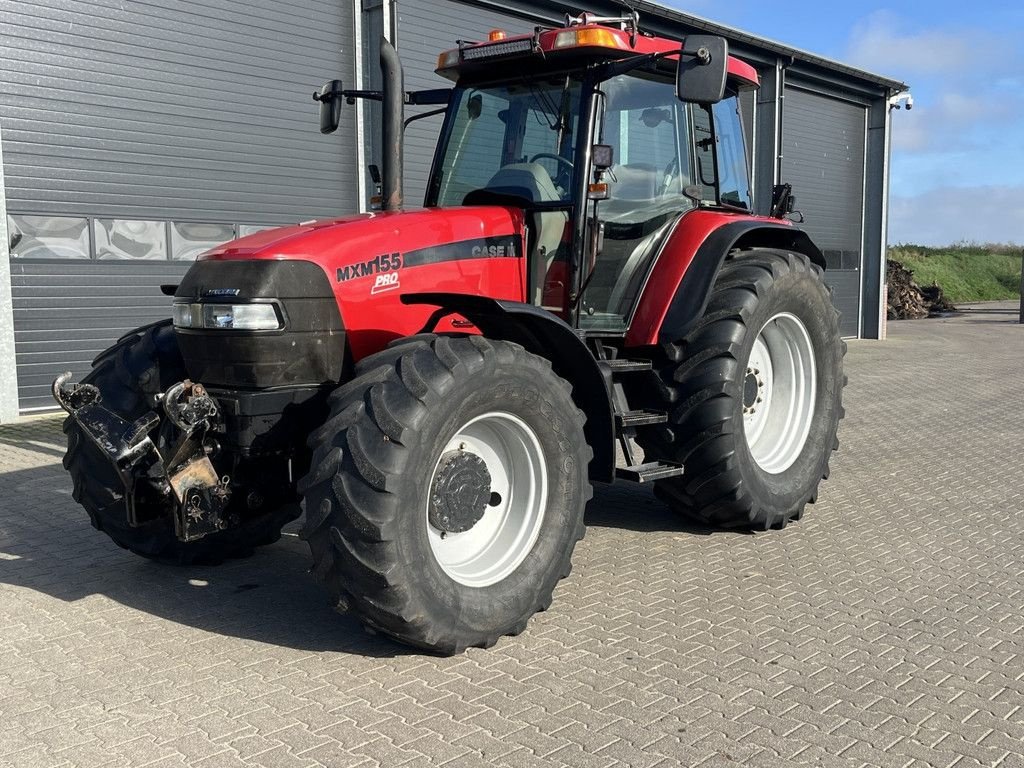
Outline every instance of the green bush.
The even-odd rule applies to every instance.
[[[962,243],[940,248],[907,244],[888,247],[888,258],[900,262],[914,273],[914,281],[923,287],[937,282],[950,302],[960,303],[1014,299],[1019,296],[1023,247],[1014,245]]]

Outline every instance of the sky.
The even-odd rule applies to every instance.
[[[725,3],[708,0],[662,0],[666,5],[907,83],[914,97],[914,109],[893,111],[889,244],[943,245],[961,242],[1024,244],[1024,43],[1024,3],[979,0],[954,2],[949,0],[836,3],[789,0],[784,4],[736,0]]]

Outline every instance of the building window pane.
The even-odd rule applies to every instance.
[[[171,223],[171,238],[172,258],[176,260],[193,260],[202,253],[235,237],[234,224],[188,223]]]
[[[241,224],[238,227],[238,237],[243,237],[262,231],[278,227],[280,225],[263,225]]]
[[[11,256],[25,258],[66,259],[89,259],[90,253],[87,218],[72,217],[8,215],[8,224]]]
[[[94,234],[97,259],[127,259],[162,260],[167,259],[166,227],[164,222],[151,221],[96,219],[94,223]]]

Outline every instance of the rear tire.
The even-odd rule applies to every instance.
[[[69,443],[63,463],[73,479],[73,498],[86,509],[95,528],[104,532],[118,545],[140,556],[166,563],[185,565],[196,563],[215,564],[227,559],[251,555],[256,547],[277,541],[284,525],[298,517],[301,510],[299,503],[285,505],[257,517],[246,517],[239,525],[192,542],[180,542],[175,535],[171,507],[149,510],[152,521],[137,527],[128,525],[126,500],[120,479],[108,461],[69,416],[62,426]],[[185,367],[178,348],[171,320],[135,330],[100,355],[83,381],[99,388],[103,405],[130,422],[156,407],[155,395],[187,377]]]
[[[587,470],[592,454],[583,434],[584,416],[572,401],[569,384],[555,375],[547,361],[514,344],[473,336],[462,338],[423,336],[404,339],[358,363],[355,378],[331,394],[329,420],[311,435],[309,444],[314,452],[311,472],[300,485],[307,503],[304,536],[311,546],[315,575],[324,582],[339,610],[352,610],[369,627],[408,644],[442,654],[455,654],[471,646],[490,647],[503,635],[520,633],[534,613],[548,608],[556,583],[570,573],[573,548],[584,532],[583,513],[591,492]]]
[[[686,475],[658,482],[654,490],[661,499],[687,517],[715,527],[776,529],[801,516],[806,503],[816,501],[820,480],[828,478],[830,454],[838,448],[837,428],[844,413],[841,402],[844,379],[842,359],[846,349],[822,271],[803,255],[759,248],[734,253],[723,265],[703,318],[683,340],[665,346],[654,386],[671,418],[665,427],[643,431],[638,440],[648,456],[684,463]]]

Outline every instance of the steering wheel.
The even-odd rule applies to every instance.
[[[565,165],[570,170],[574,169],[574,164],[569,160],[562,156],[554,153],[541,152],[536,154],[529,158],[529,162],[534,162],[540,159],[551,159]]]

